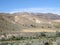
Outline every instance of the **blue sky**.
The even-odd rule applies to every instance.
[[[25,11],[28,12],[38,12],[49,13],[53,13],[60,14],[60,0],[0,0],[0,12],[8,12],[12,13],[17,12],[22,12],[20,11],[25,12]]]

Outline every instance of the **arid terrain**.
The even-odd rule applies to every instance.
[[[41,32],[40,27],[43,31],[43,29],[47,29],[47,33],[50,29],[53,30],[57,30],[57,32],[60,28],[60,15],[56,14],[48,13],[34,13],[22,12],[18,12],[20,13],[15,13],[11,14],[7,13],[0,13],[0,23],[1,27],[0,25],[0,31],[3,31],[1,32],[6,31],[21,31],[25,29],[26,30],[30,29],[30,30],[33,29],[33,30],[34,32],[37,27],[38,29],[39,27],[39,29]],[[34,28],[35,28],[34,30],[33,27]]]
[[[60,44],[59,42],[60,36],[60,15],[56,14],[48,13],[33,13],[23,12],[19,12],[17,13],[12,13],[14,14],[6,13],[0,13],[0,44],[3,45],[9,45],[7,44],[14,45],[46,45],[46,43],[49,45],[53,45],[57,44],[55,45]]]

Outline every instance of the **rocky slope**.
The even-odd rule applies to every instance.
[[[5,13],[0,13],[0,32],[13,31],[21,31],[23,29],[27,29],[32,28],[30,29],[35,28],[41,28],[44,29],[42,28],[47,29],[60,29],[60,21],[59,23],[60,19],[60,15],[49,13],[44,13],[46,14],[40,13],[31,13],[23,12],[21,13],[22,12],[18,13],[11,14]],[[59,21],[58,22],[58,20],[59,20]]]

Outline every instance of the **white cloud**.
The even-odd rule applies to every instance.
[[[22,9],[24,8],[20,9],[15,9],[9,13],[11,13],[22,12],[35,12],[38,13],[36,12],[45,13],[51,13],[60,14],[60,9],[58,8],[28,8]]]

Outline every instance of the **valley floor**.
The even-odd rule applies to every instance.
[[[0,45],[47,45],[45,44],[52,45],[60,45],[60,37],[52,38],[48,38],[42,37],[41,39],[41,37],[38,39],[32,39],[20,40],[10,41],[6,41],[0,42]]]

